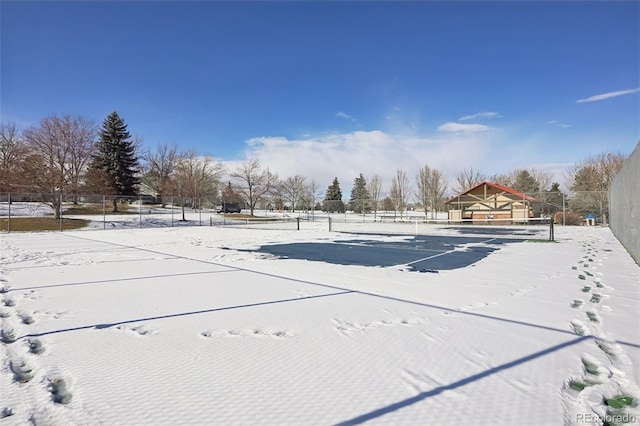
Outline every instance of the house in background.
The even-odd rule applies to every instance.
[[[534,215],[534,209],[539,209],[540,202],[533,198],[510,188],[488,181],[484,181],[479,184],[459,194],[445,202],[448,207],[448,219],[453,222],[458,221],[462,222],[502,224],[519,223],[527,223]]]

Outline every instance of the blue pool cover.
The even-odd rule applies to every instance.
[[[520,243],[526,239],[446,236],[415,236],[400,240],[388,241],[375,240],[366,238],[328,242],[307,242],[265,245],[254,251],[282,258],[308,260],[344,265],[376,266],[385,267],[406,265],[408,269],[421,272],[436,272],[440,270],[450,270],[469,266],[484,258],[505,244]]]

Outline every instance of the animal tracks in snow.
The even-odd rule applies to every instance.
[[[199,334],[204,338],[227,337],[246,337],[263,338],[286,339],[294,337],[295,335],[292,331],[286,330],[273,330],[261,328],[249,328],[238,330],[235,329],[223,331],[205,331]]]
[[[455,310],[450,310],[442,312],[443,315],[451,316],[455,316],[463,314],[467,312],[472,312],[481,309],[489,308],[489,307],[499,305],[495,302],[479,302],[464,306]]]
[[[349,335],[360,332],[366,332],[384,327],[413,326],[431,321],[427,318],[416,316],[415,317],[405,318],[383,319],[366,322],[355,321],[337,318],[332,319],[336,331],[342,335]]]
[[[535,285],[531,285],[531,286],[527,288],[523,288],[515,290],[510,293],[511,296],[522,296],[538,288],[539,287]],[[550,277],[552,276],[547,276]],[[544,278],[547,279],[549,278]]]
[[[144,325],[131,326],[119,325],[115,327],[116,329],[142,336],[150,336],[156,333],[156,330],[150,328]]]

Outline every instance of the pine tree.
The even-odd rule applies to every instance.
[[[137,191],[137,186],[140,182],[139,175],[139,164],[136,152],[136,147],[127,130],[127,126],[119,115],[114,110],[104,121],[100,131],[95,153],[89,167],[89,177],[93,182],[93,186],[120,196],[135,195]],[[113,211],[117,213],[117,203],[118,197],[113,197]]]
[[[370,197],[366,181],[361,172],[359,176],[355,178],[351,194],[351,197],[349,202],[351,210],[355,213],[362,213],[370,211]]]
[[[536,193],[540,191],[540,186],[537,180],[531,174],[528,170],[525,169],[521,170],[517,170],[515,175],[515,179],[512,187],[513,189],[529,196],[536,197]]]
[[[341,213],[345,213],[345,208],[344,204],[342,200],[342,194],[339,183],[337,177],[335,177],[332,184],[327,189],[324,201],[324,211],[331,213],[336,212]]]
[[[564,196],[559,187],[559,183],[554,182],[551,187],[551,189],[545,192],[545,206],[547,213],[552,214],[563,209],[563,200]]]

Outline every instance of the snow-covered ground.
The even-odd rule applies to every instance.
[[[329,242],[355,239],[354,235],[327,231],[327,223],[307,223],[301,231],[246,229],[223,227],[194,227],[1,234],[0,277],[5,291],[0,311],[5,342],[1,344],[0,425],[44,424],[173,425],[217,424],[304,425],[355,424],[529,425],[602,424],[602,419],[640,421],[638,407],[606,408],[605,399],[628,396],[640,401],[640,269],[606,227],[556,227],[556,243],[522,242],[503,245],[476,264],[435,274],[408,271],[405,265],[370,267],[276,258],[250,249],[272,243]],[[394,240],[407,237],[357,235],[357,239]],[[375,231],[395,232],[399,226],[375,224]],[[430,231],[447,237],[454,231],[434,228]]]
[[[199,226],[231,224],[237,225],[268,226],[258,219],[271,220],[269,228],[282,227],[286,229],[296,228],[295,222],[298,218],[303,222],[313,221],[328,222],[329,216],[337,226],[342,223],[355,224],[366,222],[402,222],[409,223],[422,222],[425,218],[424,212],[414,211],[404,212],[402,215],[381,211],[364,215],[349,213],[335,213],[329,214],[319,211],[287,211],[255,210],[256,220],[249,221],[244,217],[249,214],[249,210],[244,210],[245,215],[218,214],[216,210],[207,209],[197,210],[185,207],[184,214],[184,222],[182,209],[177,206],[168,206],[163,208],[156,205],[151,206],[132,202],[126,214],[110,213],[111,206],[106,206],[105,214],[87,215],[88,214],[77,215],[66,213],[70,208],[77,207],[70,203],[65,203],[62,209],[64,218],[89,220],[89,224],[83,230],[101,229]],[[53,216],[53,210],[49,205],[39,202],[15,202],[11,204],[6,203],[0,203],[0,220],[7,220],[7,217],[30,217]],[[447,222],[447,212],[438,212],[435,217],[437,221]],[[429,220],[434,221],[430,214]]]

